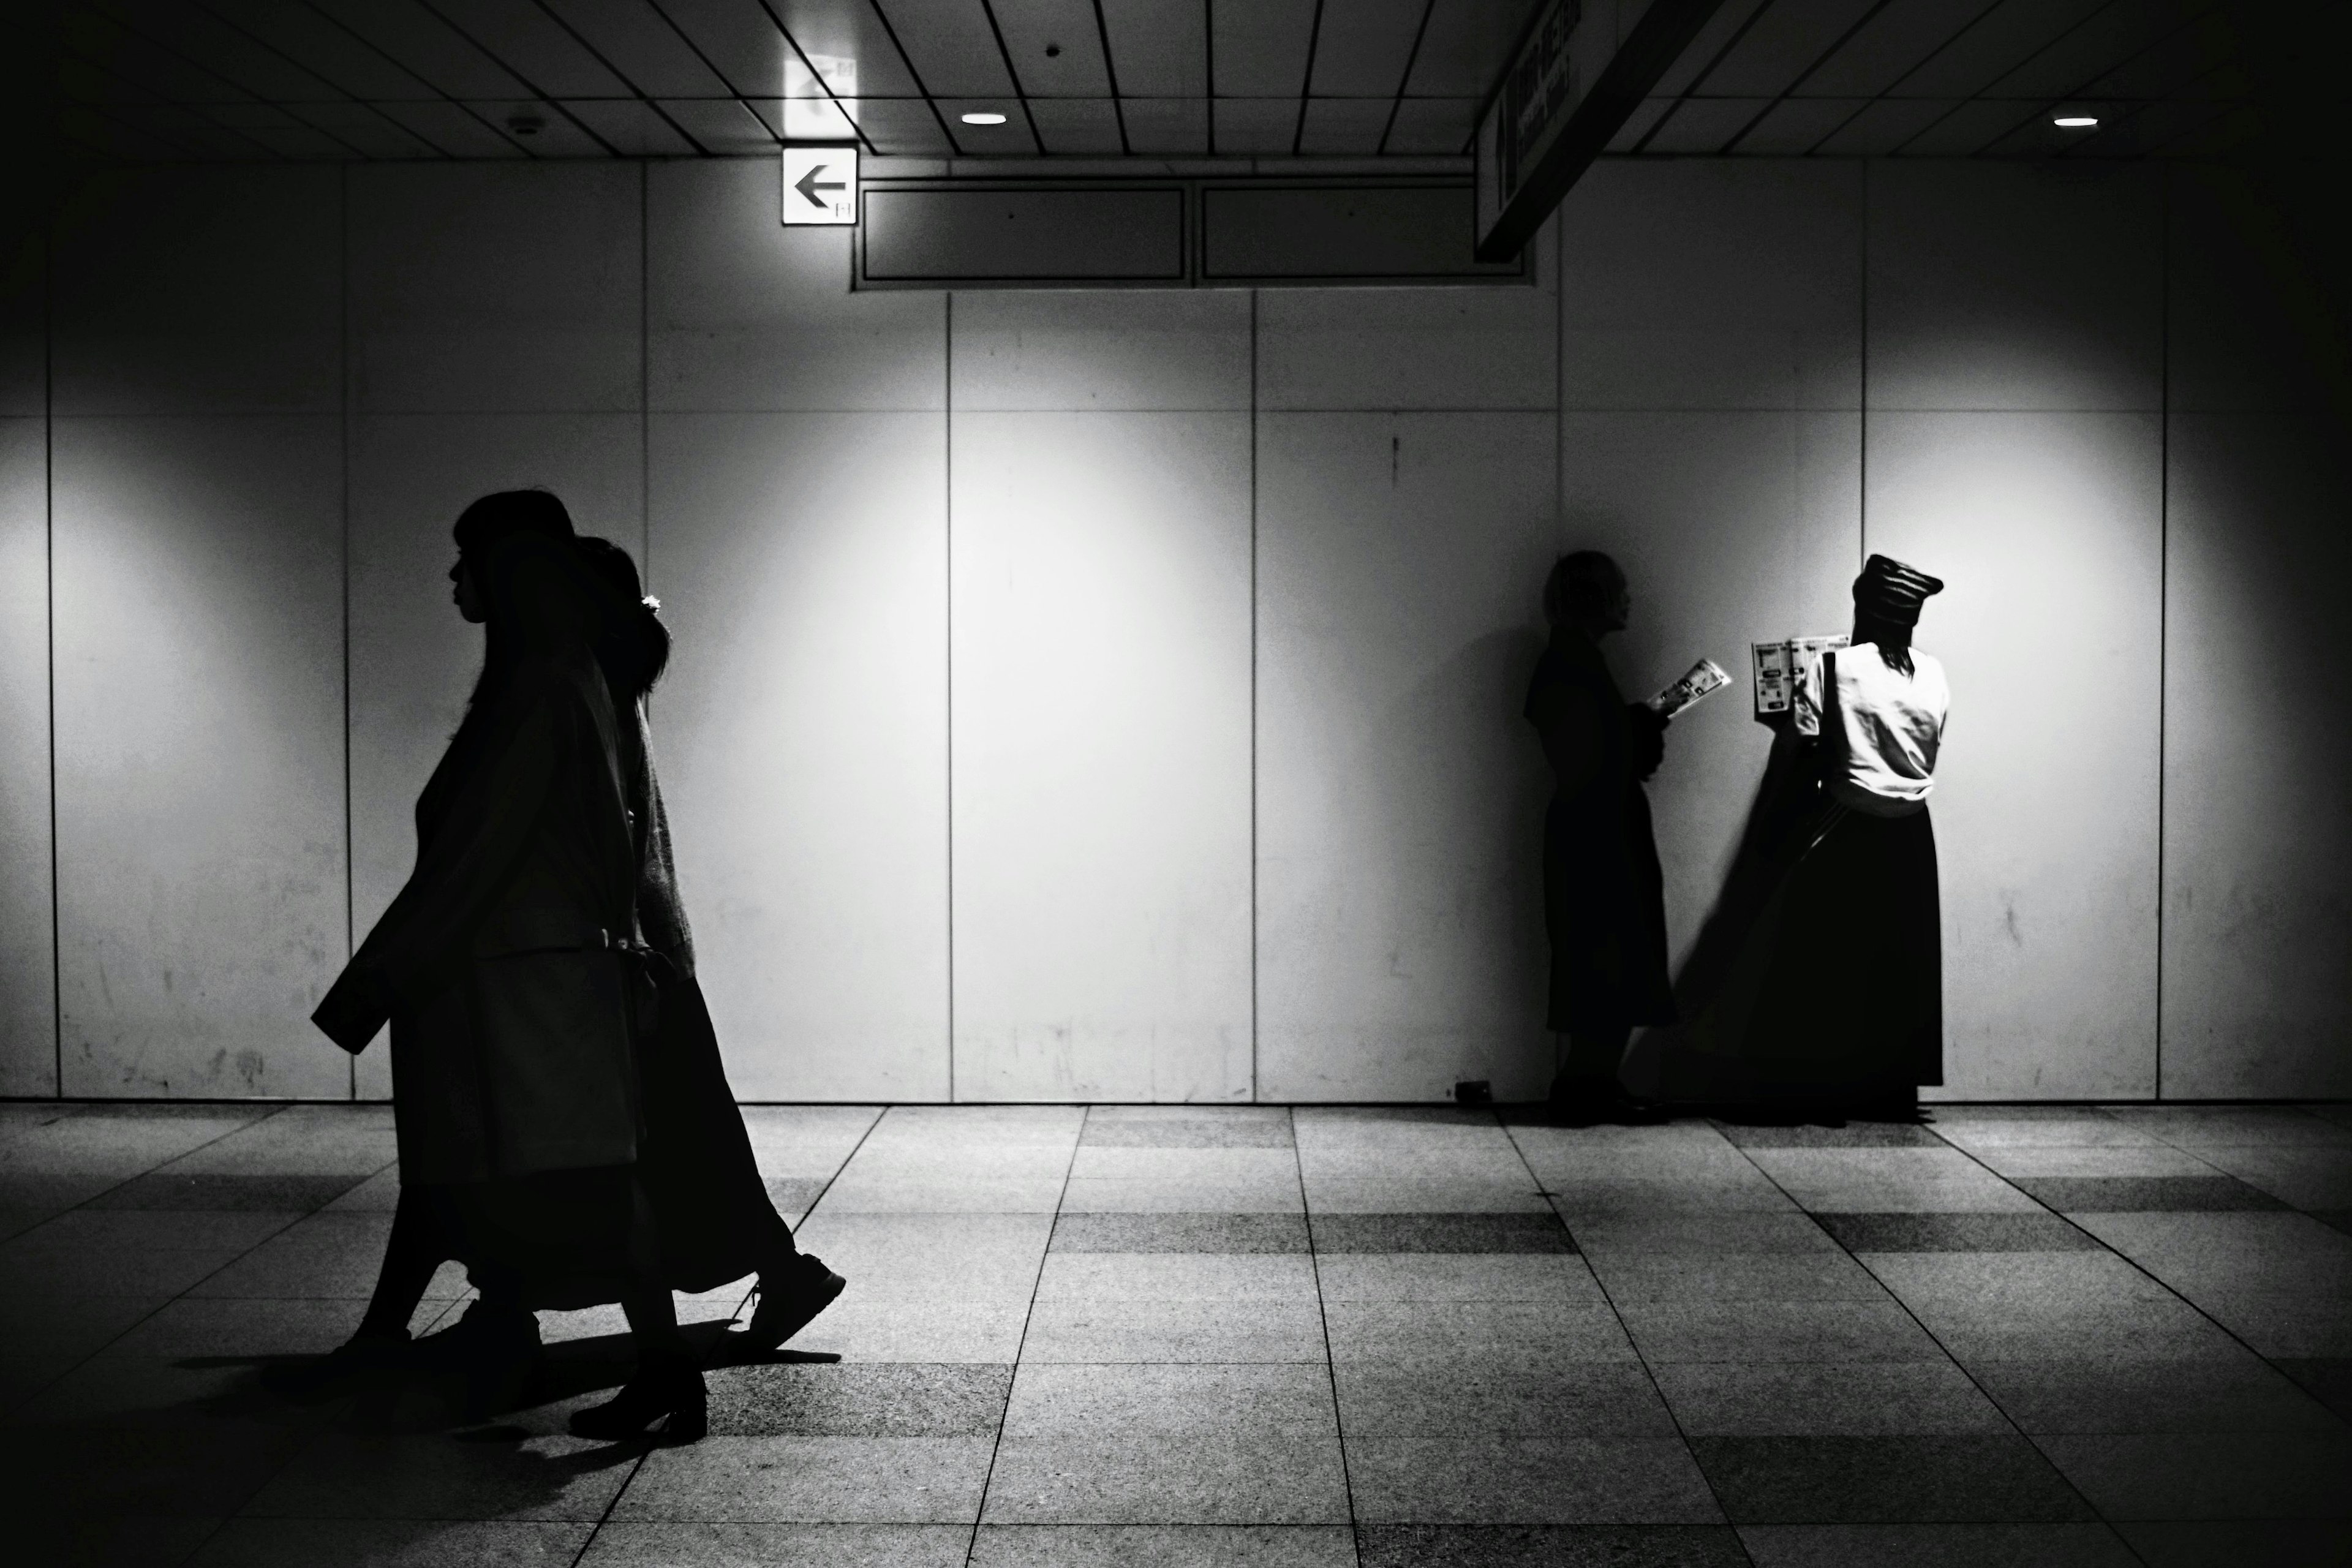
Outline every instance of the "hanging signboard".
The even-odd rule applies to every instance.
[[[1543,0],[1482,113],[1477,130],[1477,260],[1500,261],[1514,258],[1720,5],[1721,0]]]
[[[858,216],[858,149],[854,145],[833,146],[786,146],[782,153],[782,220],[784,225],[856,225]]]

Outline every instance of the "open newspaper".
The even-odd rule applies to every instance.
[[[1647,700],[1647,706],[1668,720],[1712,692],[1728,684],[1730,676],[1710,659],[1703,658],[1677,680]]]
[[[1753,643],[1755,712],[1759,716],[1790,712],[1796,733],[1817,736],[1823,705],[1823,658],[1827,652],[1846,647],[1851,639],[1843,634]]]

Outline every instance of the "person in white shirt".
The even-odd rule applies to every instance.
[[[1855,620],[1850,646],[1826,657],[1819,740],[1801,738],[1778,715],[1775,771],[1791,782],[1769,814],[1774,823],[1755,883],[1762,901],[1743,920],[1719,987],[1694,1018],[1693,1043],[1709,1054],[1738,1060],[1740,1091],[1782,1110],[1914,1119],[1918,1087],[1943,1082],[1939,891],[1936,847],[1927,805],[1950,700],[1942,664],[1910,643],[1926,598],[1943,590],[1942,581],[1884,555],[1872,555],[1853,585]]]

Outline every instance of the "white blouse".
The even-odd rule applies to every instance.
[[[1825,687],[1830,704],[1822,727],[1828,752],[1825,781],[1833,798],[1856,810],[1878,816],[1905,816],[1924,808],[1933,786],[1933,773],[1950,698],[1944,669],[1937,659],[1915,648],[1910,651],[1915,672],[1909,677],[1889,667],[1874,644],[1862,643],[1828,653]]]

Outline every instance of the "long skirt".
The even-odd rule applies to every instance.
[[[771,1200],[725,1073],[706,1003],[691,975],[666,976],[640,1008],[638,1073],[645,1129],[635,1164],[548,1172],[469,1183],[404,1185],[402,1207],[423,1205],[448,1256],[462,1260],[478,1289],[533,1309],[565,1310],[618,1301],[633,1271],[654,1270],[673,1289],[701,1292],[754,1273],[795,1252],[792,1231]]]
[[[795,1250],[790,1227],[777,1212],[756,1162],[744,1121],[728,1082],[709,1013],[698,984],[690,973],[663,979],[656,988],[656,1016],[638,1060],[646,1131],[639,1165],[655,1216],[664,1276],[675,1289],[708,1290],[751,1274]]]
[[[1894,819],[1866,815],[1824,801],[1794,822],[1768,893],[1730,949],[1727,970],[1690,1030],[1694,1046],[1735,1066],[1732,1082],[1760,1099],[1849,1101],[1902,1096],[1943,1081],[1939,891],[1935,838],[1927,810]]]

